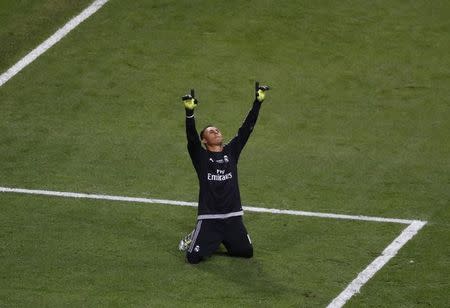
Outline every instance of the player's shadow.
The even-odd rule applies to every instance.
[[[259,295],[263,294],[264,298],[259,299],[263,302],[267,299],[283,296],[283,294],[292,294],[299,291],[299,290],[282,281],[277,277],[272,276],[269,271],[265,270],[264,263],[258,256],[258,250],[255,251],[256,255],[252,258],[248,258],[233,257],[229,255],[225,247],[222,244],[217,251],[209,258],[202,262],[198,269],[216,275],[218,279],[227,280],[239,286],[240,289],[243,289],[245,294],[251,294],[251,296]]]

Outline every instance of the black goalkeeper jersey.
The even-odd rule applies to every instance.
[[[195,121],[193,113],[188,112],[186,118],[186,131],[188,143],[188,151],[197,174],[200,188],[199,192],[198,219],[223,219],[235,216],[241,216],[243,213],[238,182],[237,164],[239,159],[240,154],[250,135],[257,120],[261,104],[259,101],[255,100],[251,109],[235,137],[227,144],[223,148],[223,152],[210,152],[202,147],[195,125]]]

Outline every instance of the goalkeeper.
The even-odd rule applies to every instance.
[[[179,243],[179,249],[186,252],[187,261],[193,265],[212,255],[222,242],[230,255],[238,257],[251,258],[253,254],[253,248],[251,240],[244,225],[242,217],[243,213],[238,183],[238,176],[237,165],[240,154],[246,143],[256,123],[261,105],[265,98],[265,92],[270,88],[256,83],[255,90],[255,99],[252,107],[235,137],[227,144],[223,144],[223,138],[219,129],[211,125],[206,126],[200,133],[200,139],[195,126],[194,110],[197,105],[197,101],[193,95],[187,95],[182,98],[186,113],[186,130],[188,145],[188,151],[199,180],[199,197],[197,223],[195,229]]]

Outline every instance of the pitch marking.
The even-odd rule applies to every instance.
[[[378,222],[384,222],[406,224],[408,225],[396,239],[383,251],[381,255],[368,265],[327,307],[330,308],[337,308],[341,307],[354,295],[359,292],[362,286],[369,280],[391,259],[397,254],[400,249],[420,231],[427,222],[425,221],[363,216],[322,213],[288,210],[272,209],[247,206],[243,208],[247,211],[264,213],[293,215],[326,218],[356,220]],[[38,46],[0,76],[0,88],[4,84],[37,58],[58,42],[77,26],[101,8],[101,7],[110,0],[96,0],[87,8],[78,15],[72,19],[45,41]],[[198,203],[170,200],[142,198],[103,195],[39,190],[34,190],[15,188],[0,187],[0,192],[18,193],[78,198],[96,199],[131,202],[152,203],[196,207]]]
[[[389,260],[393,258],[404,245],[416,235],[427,222],[425,221],[365,216],[336,214],[275,209],[267,208],[245,206],[243,210],[253,212],[304,216],[326,218],[380,222],[406,224],[408,225],[394,241],[387,246],[380,255],[373,261],[362,271],[358,275],[326,308],[340,308],[354,295],[360,291],[361,287],[371,279]],[[196,207],[197,202],[190,202],[160,199],[144,198],[120,196],[97,194],[66,192],[43,190],[36,190],[17,188],[0,187],[0,192],[40,195],[63,197],[117,201],[127,202],[148,203]]]
[[[30,52],[0,76],[0,87],[17,74],[23,69],[31,63],[37,58],[58,42],[76,27],[81,23],[92,15],[101,8],[101,7],[110,0],[96,0],[88,7],[84,10],[78,15],[73,18],[46,40]]]
[[[400,235],[389,245],[384,250],[380,256],[379,256],[373,261],[362,271],[358,275],[326,308],[340,308],[354,295],[360,292],[361,287],[366,283],[391,259],[395,256],[402,247],[418,233],[427,222],[425,221],[413,221],[408,227],[404,229]]]

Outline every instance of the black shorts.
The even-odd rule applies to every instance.
[[[233,256],[249,258],[253,257],[253,248],[251,240],[243,223],[242,215],[225,219],[208,219],[198,220],[192,239],[191,245],[189,247],[186,254],[188,262],[193,264],[199,262],[203,259],[210,256],[218,249],[220,244],[223,243],[228,252],[229,255]]]

